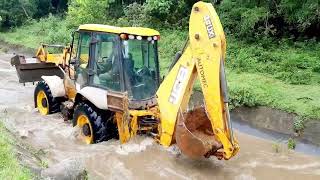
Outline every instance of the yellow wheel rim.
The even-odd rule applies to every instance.
[[[80,135],[82,140],[87,144],[91,144],[93,141],[93,133],[91,124],[87,116],[83,114],[82,113],[79,117],[78,115],[77,121],[77,125],[80,129]],[[91,132],[89,133],[88,134],[88,129]]]
[[[37,97],[37,107],[40,113],[40,114],[45,115],[47,115],[49,112],[49,104],[48,99],[44,91],[42,90],[38,92]]]

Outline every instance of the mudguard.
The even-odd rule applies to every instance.
[[[108,108],[107,95],[107,91],[100,88],[92,87],[88,86],[83,88],[79,90],[78,89],[77,97],[79,93],[81,95],[84,97],[98,108],[100,109],[107,110]]]
[[[41,76],[41,77],[48,85],[51,91],[53,97],[64,97],[66,94],[64,86],[63,79],[59,78],[61,77],[54,75],[56,76]]]

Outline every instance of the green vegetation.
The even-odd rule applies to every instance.
[[[287,143],[288,149],[294,150],[296,146],[296,141],[294,139],[290,138],[289,138]]]
[[[2,123],[0,123],[0,179],[17,179],[21,180],[26,179],[31,179],[32,177],[31,173],[25,168],[20,165],[18,161],[13,147],[14,141],[10,135],[6,130]]]
[[[266,1],[262,0],[220,0],[221,3],[219,7],[220,13],[226,29],[237,36],[246,40],[255,41],[259,38],[270,37],[276,37],[277,39],[284,36],[297,39],[306,36],[310,38],[317,36],[319,39],[319,33],[320,13],[319,15],[320,6],[318,0],[306,0],[302,1],[298,0],[270,0]]]
[[[300,1],[296,0],[277,0],[271,1],[249,0],[217,0],[215,6],[219,14],[227,36],[227,69],[231,103],[232,108],[242,106],[267,106],[298,114],[294,129],[300,131],[306,119],[314,118],[320,120],[320,45],[319,41],[320,23],[320,8],[317,0]],[[12,29],[8,32],[0,34],[0,39],[13,44],[17,44],[36,49],[40,42],[63,44],[70,42],[70,34],[80,23],[97,23],[124,26],[143,26],[157,29],[162,33],[159,47],[161,74],[166,74],[176,52],[181,50],[187,38],[188,17],[191,7],[196,0],[184,0],[180,1],[162,0],[101,0],[93,1],[69,0],[68,10],[62,13],[50,10],[42,14],[48,14],[35,20],[30,20],[22,26]],[[54,16],[49,13],[56,13]],[[0,14],[3,20],[4,16]]]
[[[47,15],[50,13],[56,14],[65,11],[67,8],[67,0],[11,0],[3,0],[5,1],[0,1],[0,30],[5,30],[9,28],[27,23],[34,18],[39,18]]]
[[[273,142],[272,146],[272,150],[273,149],[275,153],[279,153],[281,148],[280,143],[278,142]]]
[[[293,129],[299,136],[305,127],[304,123],[306,120],[306,118],[302,116],[303,117],[297,117],[294,122],[293,127]]]
[[[20,28],[17,28],[10,32],[4,33],[0,33],[0,38],[9,43],[24,46],[24,47],[36,49],[42,43],[46,43],[50,44],[59,43],[66,44],[64,43],[70,42],[71,36],[71,30],[66,28],[66,22],[59,17],[54,16],[50,15],[46,18],[43,18],[38,21],[34,20],[30,21],[30,23]]]
[[[235,107],[242,106],[248,106],[250,107],[262,105],[271,107],[289,112],[295,113],[303,117],[318,119],[320,118],[320,97],[319,99],[320,91],[319,93],[320,85],[294,85],[283,82],[283,81],[272,78],[272,76],[264,74],[252,73],[236,73],[232,71],[229,71],[228,76],[229,86],[231,101],[231,106]]]
[[[269,38],[266,38],[262,40],[256,40],[255,43],[248,43],[244,41],[239,41],[229,36],[228,57],[228,61],[227,66],[231,68],[232,70],[237,72],[262,73],[270,75],[274,78],[282,80],[284,82],[292,84],[319,84],[320,80],[320,70],[319,72],[320,63],[319,59],[320,55],[319,49],[320,47],[320,43],[314,40],[310,40],[302,42],[300,41],[291,41],[287,39],[283,39],[277,40]]]
[[[17,1],[13,0],[0,1],[0,28],[5,29],[23,24],[28,20],[42,18],[50,14],[55,14],[61,16],[65,16],[68,22],[68,26],[76,26],[83,23],[99,23],[135,25],[141,25],[166,28],[173,27],[177,27],[186,28],[191,7],[197,0],[182,0],[178,1],[166,0],[97,0],[93,1],[73,0],[21,0]],[[254,41],[258,38],[271,37],[279,38],[284,37],[299,39],[306,37],[308,38],[319,37],[320,7],[318,0],[307,0],[303,1],[297,0],[274,0],[270,1],[254,0],[203,0],[207,2],[214,2],[219,13],[227,33],[232,34],[239,38],[247,40]]]

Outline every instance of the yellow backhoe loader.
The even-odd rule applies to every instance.
[[[157,45],[160,38],[159,32],[150,28],[128,27],[116,27],[104,25],[92,24],[79,25],[78,30],[74,32],[71,44],[67,47],[55,45],[42,45],[37,52],[35,58],[27,58],[18,55],[12,58],[11,62],[16,68],[21,83],[38,81],[34,94],[34,102],[40,113],[44,115],[61,111],[66,119],[72,119],[73,125],[79,127],[81,138],[86,143],[96,143],[114,138],[119,138],[121,143],[125,143],[138,134],[147,134],[153,136],[156,141],[166,147],[176,143],[184,155],[194,158],[215,156],[227,160],[236,155],[239,150],[239,145],[233,133],[229,115],[227,89],[224,67],[226,44],[224,32],[218,16],[211,3],[197,2],[193,7],[190,18],[189,29],[189,37],[183,50],[174,60],[167,76],[162,81],[160,77]],[[204,105],[190,109],[188,107],[194,84],[198,77],[204,97]],[[51,54],[47,52],[49,47],[64,49],[62,54]]]

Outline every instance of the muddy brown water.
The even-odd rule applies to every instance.
[[[241,149],[238,155],[229,161],[220,161],[214,158],[197,160],[192,160],[181,155],[175,146],[168,148],[163,147],[154,142],[152,138],[139,136],[126,144],[120,145],[118,141],[113,140],[93,145],[85,145],[81,143],[75,138],[76,130],[72,127],[71,123],[64,122],[60,114],[55,114],[47,116],[41,116],[33,106],[33,96],[34,86],[30,83],[25,86],[19,84],[14,68],[9,65],[9,60],[12,54],[0,54],[0,117],[8,129],[25,143],[31,146],[37,151],[40,150],[44,152],[44,159],[50,167],[66,159],[74,157],[82,159],[90,179],[164,179],[272,179],[320,179],[320,157],[307,155],[287,150],[284,145],[274,146],[274,142],[242,133],[238,131],[235,132],[238,138]],[[279,152],[275,153],[275,147]]]

